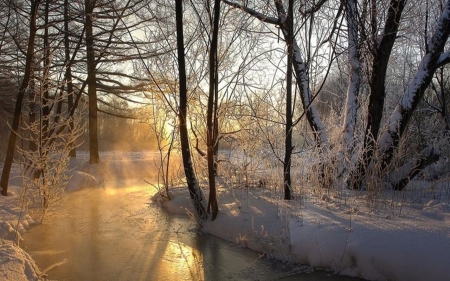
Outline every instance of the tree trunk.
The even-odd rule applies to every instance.
[[[401,137],[406,128],[415,109],[422,98],[432,79],[435,72],[440,64],[440,55],[443,51],[450,33],[450,0],[448,0],[445,6],[442,14],[432,38],[427,52],[422,59],[417,71],[410,81],[406,90],[397,106],[386,122],[387,130],[380,136],[379,145],[384,166],[388,165],[392,158],[395,149],[398,145]]]
[[[65,67],[66,65],[65,77],[66,87],[68,95],[68,112],[70,115],[70,110],[74,105],[74,99],[73,97],[74,93],[72,81],[71,64],[70,52],[69,23],[69,0],[64,0],[64,37],[65,59]],[[76,146],[75,145],[68,155],[71,157],[76,157]],[[69,131],[72,132],[74,128],[74,123],[72,118],[69,124]]]
[[[9,135],[7,150],[0,183],[2,189],[1,193],[3,196],[7,196],[8,183],[13,160],[18,129],[21,115],[22,105],[23,100],[28,88],[31,76],[34,53],[34,48],[36,32],[36,21],[37,11],[41,0],[36,0],[31,2],[30,20],[29,33],[30,31],[27,49],[25,71],[22,83],[16,99],[15,109],[13,118],[13,122],[11,128],[10,137]]]
[[[216,85],[218,82],[217,72],[218,60],[217,50],[218,40],[218,34],[220,15],[220,4],[221,0],[214,0],[214,7],[213,31],[210,49],[209,60],[209,91],[207,113],[207,156],[208,170],[209,192],[209,197],[207,209],[208,211],[212,210],[212,220],[214,221],[218,213],[218,205],[216,191],[215,177],[216,173],[215,160],[215,151],[217,139],[216,131],[217,125],[217,100]]]
[[[89,163],[94,164],[100,162],[98,142],[98,120],[97,116],[98,112],[97,104],[96,77],[96,70],[95,55],[93,31],[93,19],[94,15],[93,13],[95,1],[85,0],[85,4],[86,22],[85,21],[86,28],[87,70],[87,79],[89,106],[88,105],[89,125],[89,150],[90,154]]]
[[[176,19],[177,41],[178,62],[179,80],[179,94],[180,98],[179,105],[179,114],[178,112],[180,135],[180,142],[184,169],[189,192],[194,208],[194,213],[199,223],[201,223],[207,220],[208,216],[204,203],[204,199],[203,194],[199,186],[193,166],[191,157],[187,125],[187,90],[186,73],[183,28],[183,23],[182,0],[176,0]]]
[[[350,70],[349,85],[348,85],[344,119],[343,130],[343,138],[344,144],[343,149],[344,153],[349,152],[354,148],[354,134],[357,118],[357,110],[359,106],[358,97],[360,89],[361,79],[360,45],[359,44],[359,28],[357,16],[357,0],[348,0],[345,5],[346,11],[346,19],[348,27],[348,55]]]
[[[42,82],[43,86],[43,91],[40,95],[40,102],[42,107],[41,116],[41,123],[42,129],[40,130],[42,134],[41,138],[46,138],[48,134],[49,130],[49,122],[50,122],[49,118],[50,112],[49,90],[50,56],[49,28],[49,10],[50,0],[45,0],[45,9],[44,24],[45,24],[43,41],[44,47],[43,74]]]
[[[351,173],[349,185],[353,189],[360,189],[362,180],[366,174],[366,170],[372,159],[380,127],[383,114],[384,103],[386,91],[385,86],[386,72],[392,49],[395,42],[402,14],[406,1],[404,0],[391,0],[389,7],[386,21],[382,38],[380,42],[375,39],[376,49],[373,60],[371,77],[369,82],[370,90],[368,110],[368,115],[363,147],[363,154],[356,170]]]
[[[286,19],[288,28],[288,34],[286,38],[287,50],[287,74],[286,81],[287,85],[286,92],[285,119],[286,117],[285,132],[285,155],[283,163],[284,190],[284,200],[292,200],[291,184],[292,186],[291,177],[291,161],[293,148],[292,141],[293,120],[292,119],[292,85],[293,71],[292,67],[293,47],[293,0],[289,0],[288,15]]]

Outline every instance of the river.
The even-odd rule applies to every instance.
[[[328,280],[341,281],[358,279],[330,275],[324,272],[293,274],[291,267],[279,262],[271,262],[262,258],[255,252],[215,237],[198,233],[194,223],[186,216],[168,214],[149,199],[156,191],[153,187],[139,180],[116,180],[105,182],[104,187],[84,189],[70,193],[63,203],[48,219],[45,223],[31,228],[23,237],[22,247],[32,255],[39,267],[43,269],[54,266],[47,272],[49,280],[71,281],[88,280],[134,280],[278,280],[302,280],[317,281]]]

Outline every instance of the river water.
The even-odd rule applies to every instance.
[[[23,248],[31,254],[41,269],[55,266],[47,272],[49,280],[109,280],[253,280],[308,280],[312,281],[331,280],[357,280],[339,276],[331,276],[325,272],[305,273],[292,275],[292,268],[278,262],[270,262],[264,259],[260,259],[257,253],[212,236],[199,234],[195,228],[195,224],[186,217],[166,213],[149,199],[155,192],[154,188],[140,181],[124,180],[107,181],[104,188],[90,188],[70,193],[64,203],[46,223],[32,228],[24,235]]]

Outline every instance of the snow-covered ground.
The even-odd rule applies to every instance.
[[[402,192],[381,194],[378,198],[369,198],[365,192],[347,191],[321,191],[307,189],[291,201],[282,200],[280,192],[268,186],[264,188],[238,188],[227,185],[223,180],[218,191],[220,213],[215,222],[207,221],[203,227],[203,231],[261,252],[264,256],[299,264],[307,264],[314,267],[327,268],[344,275],[357,276],[371,280],[392,280],[403,281],[426,280],[441,281],[450,280],[450,181],[430,182],[413,182],[406,191]],[[15,228],[19,229],[19,233],[24,231],[34,222],[29,215],[21,211],[19,183],[12,183],[7,197],[0,196],[0,280],[37,280],[40,272],[30,256],[12,242],[17,240]],[[145,177],[149,174],[142,174],[146,167],[154,165],[153,155],[131,154],[126,161],[114,154],[108,158],[108,171],[114,174],[123,170],[121,177]],[[69,191],[98,185],[100,171],[96,167],[84,167],[83,171],[72,171],[73,176],[68,186]],[[187,188],[171,188],[173,200],[167,201],[157,198],[168,211],[186,214],[191,208]]]
[[[379,199],[378,206],[368,206],[366,197],[363,193],[345,191],[339,194],[310,194],[292,201],[277,199],[270,191],[256,188],[239,189],[223,186],[219,188],[218,197],[220,212],[215,222],[208,221],[203,227],[203,231],[261,252],[268,257],[311,266],[330,269],[339,274],[359,277],[370,280],[422,281],[426,280],[441,281],[450,280],[450,208],[449,204],[450,186],[449,182],[443,182],[439,185],[434,186],[434,193],[440,192],[439,196],[422,193],[422,197],[413,203],[406,202],[389,205],[390,199],[401,194],[387,194],[384,200]],[[185,188],[172,190],[175,199],[162,204],[171,212],[184,213],[191,208],[188,194]],[[413,182],[416,186],[415,194],[422,190],[423,183]]]
[[[20,188],[16,186],[9,186],[8,197],[0,196],[0,280],[37,280],[40,273],[35,263],[30,255],[29,255],[18,246],[16,242],[21,240],[21,234],[33,223],[33,219],[25,212],[21,209],[22,203],[19,194]]]

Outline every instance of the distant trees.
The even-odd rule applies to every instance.
[[[17,99],[13,122],[11,127],[12,131],[3,168],[1,185],[5,195],[15,148],[16,135],[21,133],[18,126],[21,117],[27,122],[32,123],[36,120],[42,120],[43,137],[51,137],[51,134],[60,134],[64,131],[73,128],[73,123],[68,123],[66,128],[52,129],[53,124],[61,122],[61,115],[64,110],[69,116],[74,116],[84,93],[91,99],[90,106],[90,163],[99,162],[97,131],[97,102],[103,102],[97,99],[97,92],[132,100],[131,94],[142,91],[147,82],[130,74],[113,71],[122,63],[129,62],[134,58],[130,41],[126,41],[131,35],[126,25],[132,23],[134,28],[147,21],[147,18],[136,20],[133,13],[142,8],[142,0],[139,5],[130,0],[123,5],[117,1],[101,2],[87,0],[81,5],[77,2],[44,0],[46,1],[31,1],[29,6],[14,2],[5,3],[6,18],[2,20],[2,58],[9,63],[2,66],[2,72],[9,81],[22,81]],[[29,109],[27,117],[23,115],[24,98]],[[29,30],[25,31],[23,21],[30,21]],[[100,65],[109,66],[107,71],[100,69]],[[24,45],[23,36],[27,36],[28,45]],[[30,142],[30,149],[37,149],[34,143]],[[52,111],[57,115],[49,116]],[[101,9],[100,13],[96,13],[96,9]],[[66,96],[67,100],[59,99]],[[70,153],[74,155],[75,149]]]

